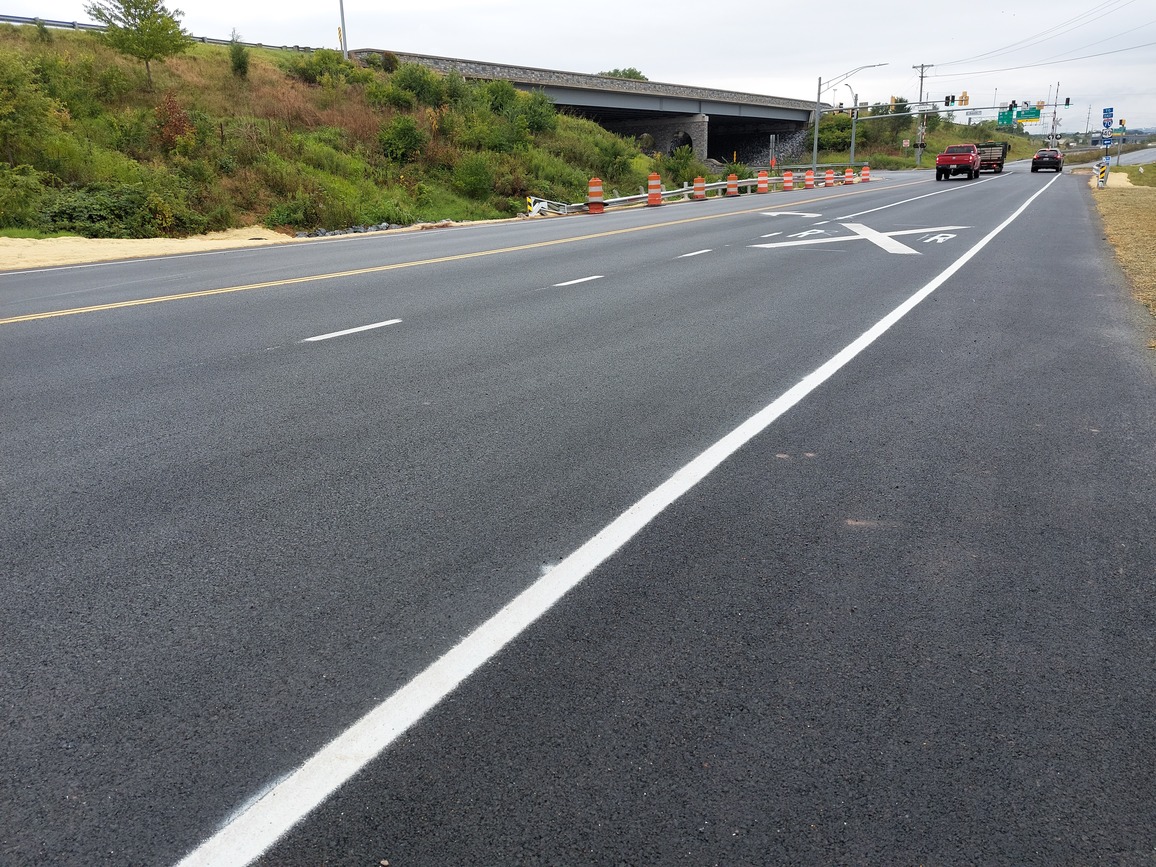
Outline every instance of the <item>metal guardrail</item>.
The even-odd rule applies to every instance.
[[[527,196],[527,212],[531,215],[550,213],[562,215],[587,212],[589,204],[585,202],[569,204],[549,201],[538,197]],[[649,198],[648,192],[635,195],[610,198],[602,200],[605,207],[645,204]],[[681,187],[669,190],[662,188],[661,195],[663,201],[670,199],[679,199],[691,201],[694,190],[693,185],[685,184]],[[737,187],[745,189],[750,195],[750,189],[757,188],[759,178],[736,180]],[[705,191],[725,191],[729,184],[728,180],[704,184]],[[766,178],[769,187],[782,184],[784,180],[780,175]],[[815,188],[825,187],[825,179],[817,175],[815,179]],[[800,175],[795,178],[796,189],[803,189],[804,178]],[[843,184],[844,176],[836,174],[834,186]],[[846,162],[839,166],[847,167]]]
[[[16,16],[0,15],[0,23],[7,23],[25,25],[40,25],[56,29],[64,29],[101,32],[107,28],[103,25],[80,22],[68,22]],[[311,52],[319,50],[313,47],[297,46],[272,46],[261,43],[239,42],[238,44],[248,47],[305,52]],[[207,37],[190,36],[193,41],[204,44],[227,45],[232,44],[232,40]]]

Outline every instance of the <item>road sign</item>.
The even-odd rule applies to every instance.
[[[1103,118],[1112,118],[1114,113],[1114,109],[1110,107],[1103,109]]]
[[[1110,142],[1113,136],[1113,132],[1111,128],[1106,128],[1103,132],[1101,138],[1106,142]]]
[[[1109,117],[1105,117],[1103,120],[1103,128],[1107,129],[1111,128],[1113,124],[1113,120]]]
[[[1013,122],[1013,110],[1002,110],[998,112],[997,120],[997,124],[1002,126],[1005,125],[1011,125]]]

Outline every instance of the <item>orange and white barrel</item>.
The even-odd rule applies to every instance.
[[[870,182],[870,170],[868,165],[864,165],[860,173],[860,182]]]
[[[804,189],[811,190],[815,188],[815,171],[810,169],[805,172],[804,181]]]
[[[824,182],[824,186],[829,188],[834,186],[834,169],[828,169],[825,171]]]
[[[648,185],[647,206],[658,206],[663,203],[662,198],[661,180],[658,173],[651,173],[648,177]]]
[[[737,175],[732,173],[727,178],[726,193],[724,194],[728,197],[736,197],[739,195],[738,188],[738,180]]]
[[[588,187],[587,206],[589,214],[600,214],[604,212],[604,201],[602,179],[595,177],[590,179]]]
[[[843,183],[847,185],[853,184],[855,181],[855,177],[853,169],[851,167],[847,167],[845,171]]]
[[[694,179],[692,199],[698,201],[706,200],[705,181],[703,177],[699,176]]]
[[[769,192],[768,172],[764,170],[759,170],[757,178],[757,184],[756,189],[757,193],[765,193]]]
[[[794,179],[793,172],[787,169],[783,174],[783,191],[793,191],[794,187]]]

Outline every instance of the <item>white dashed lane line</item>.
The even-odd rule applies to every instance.
[[[387,321],[355,327],[339,331],[307,338],[300,342],[316,342],[389,326],[401,323],[402,319],[393,319]]]

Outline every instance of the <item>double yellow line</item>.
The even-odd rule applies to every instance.
[[[104,304],[35,313],[0,319],[0,326],[61,317],[81,315],[175,301],[182,301],[260,289],[272,288],[319,281],[346,278],[496,255],[505,254],[664,228],[670,226],[738,216],[765,211],[772,204],[772,200],[765,200],[759,208],[718,214],[714,214],[554,240],[454,255],[323,274],[246,284],[222,288],[128,300]],[[821,197],[815,201],[826,201],[849,196],[854,193],[846,192]]]

